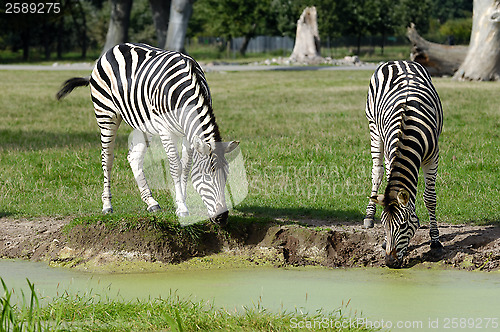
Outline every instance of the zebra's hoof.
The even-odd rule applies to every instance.
[[[431,241],[430,248],[433,249],[443,249],[443,246],[440,241]]]
[[[373,228],[374,226],[374,220],[372,219],[365,218],[364,221],[364,226],[362,227],[367,228]]]
[[[147,211],[150,212],[154,212],[152,213],[156,212],[161,211],[161,207],[158,205],[154,205],[150,207],[148,207]]]
[[[102,210],[102,213],[105,215],[111,213],[113,213],[113,209],[111,206],[110,208],[106,208]]]

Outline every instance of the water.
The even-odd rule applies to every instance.
[[[46,264],[21,261],[0,260],[0,275],[10,288],[28,290],[25,279],[29,278],[41,295],[49,298],[65,292],[82,294],[88,292],[126,300],[166,297],[173,292],[182,297],[188,297],[193,300],[206,300],[229,310],[260,306],[272,310],[302,311],[312,313],[320,309],[327,312],[342,308],[342,312],[353,317],[362,317],[377,328],[383,322],[394,330],[422,330],[428,330],[435,326],[441,329],[453,330],[453,323],[466,327],[482,325],[481,331],[500,329],[491,329],[491,322],[496,321],[500,326],[500,274],[436,270],[351,269],[347,270],[316,269],[266,269],[206,270],[176,271],[160,273],[126,274],[91,274],[63,269],[50,268]],[[487,319],[495,318],[489,322],[490,329],[485,328]]]

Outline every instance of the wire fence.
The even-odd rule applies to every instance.
[[[342,49],[346,49],[350,52],[355,53],[359,50],[363,53],[374,53],[376,48],[380,49],[393,46],[405,46],[410,45],[405,36],[368,36],[366,37],[346,36],[340,37],[327,37],[321,38],[321,47],[323,56],[335,56],[338,50]],[[293,38],[288,36],[256,36],[249,41],[246,51],[248,53],[265,53],[271,52],[278,53],[282,52],[284,56],[288,55],[292,52],[295,42]],[[244,42],[244,37],[233,38],[227,42],[223,38],[213,37],[198,37],[187,42],[190,43],[195,43],[199,45],[218,47],[234,54],[238,53]]]

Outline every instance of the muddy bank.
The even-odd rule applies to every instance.
[[[0,257],[47,261],[54,264],[86,269],[91,265],[94,270],[111,265],[118,266],[133,262],[144,264],[152,263],[162,266],[189,261],[204,261],[208,264],[220,264],[235,257],[249,265],[269,264],[277,267],[291,265],[297,266],[312,265],[336,267],[384,266],[384,253],[381,247],[383,240],[383,230],[380,224],[376,224],[375,228],[367,230],[353,224],[331,224],[321,221],[306,221],[311,226],[280,222],[252,224],[230,219],[228,227],[223,230],[211,224],[205,224],[187,229],[163,227],[150,223],[134,227],[111,227],[105,223],[73,226],[69,231],[63,229],[71,220],[54,218],[18,219],[3,217],[0,221]],[[424,227],[418,230],[410,245],[410,252],[405,261],[405,268],[417,265],[441,266],[459,269],[492,271],[500,269],[500,226],[440,225],[441,238],[445,250],[437,254],[429,250],[428,229]],[[225,259],[204,259],[199,258],[224,256]]]

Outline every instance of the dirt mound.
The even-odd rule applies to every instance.
[[[63,227],[69,223],[68,219],[41,218],[37,219],[16,219],[4,217],[0,219],[0,257],[50,261],[76,267],[90,261],[103,264],[118,260],[151,262],[178,263],[197,257],[221,253],[240,256],[256,264],[265,260],[276,266],[291,265],[316,265],[335,267],[384,266],[384,252],[381,246],[383,239],[383,228],[377,223],[373,229],[363,229],[359,224],[329,224],[323,221],[302,221],[310,226],[278,222],[263,224],[252,224],[230,220],[228,228],[224,230],[208,223],[186,230],[159,228],[150,224],[133,228],[111,228],[105,224],[79,225],[63,232]],[[442,265],[460,269],[493,271],[500,269],[500,226],[440,225],[441,239],[445,249],[437,254],[429,248],[428,228],[422,226],[411,241],[409,254],[405,259],[405,267],[438,262]]]

